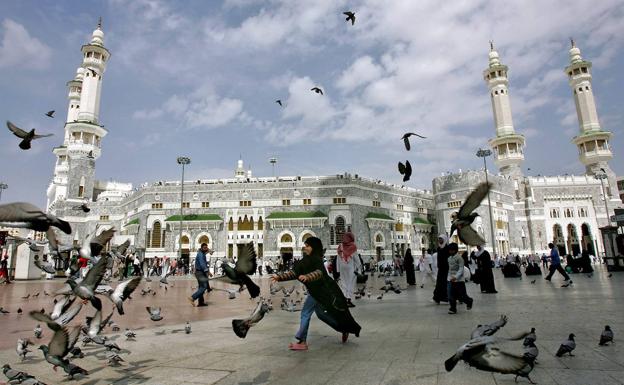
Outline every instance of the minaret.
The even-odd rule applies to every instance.
[[[496,137],[489,140],[489,144],[493,149],[495,154],[494,161],[502,174],[518,177],[522,175],[521,165],[524,160],[523,150],[525,142],[524,136],[515,133],[513,123],[508,89],[507,66],[500,63],[498,52],[495,50],[492,42],[490,42],[489,65],[483,73],[490,92],[496,132]]]
[[[585,166],[587,175],[594,175],[603,169],[609,177],[609,184],[615,187],[615,175],[607,163],[613,157],[609,143],[612,133],[601,129],[596,108],[591,81],[591,62],[583,60],[580,50],[571,39],[571,47],[569,51],[570,59],[570,65],[565,68],[574,97],[580,130],[580,134],[574,137],[573,141],[578,147],[580,160]]]
[[[89,44],[83,45],[81,49],[83,56],[82,66],[77,70],[75,78],[67,83],[69,90],[69,99],[63,146],[56,147],[53,151],[57,157],[53,180],[48,190],[48,207],[56,201],[69,200],[77,201],[92,200],[93,194],[95,167],[95,161],[101,154],[101,141],[108,131],[98,123],[102,77],[111,54],[104,46],[104,36],[100,18],[97,27],[92,34],[92,38]]]
[[[244,168],[244,164],[241,156],[238,161],[237,163],[237,167],[235,171],[235,179],[239,180],[240,181],[244,180],[246,177],[246,172]]]

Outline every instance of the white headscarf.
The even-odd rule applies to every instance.
[[[443,240],[443,244],[440,246],[438,242],[438,246],[443,248],[444,247],[448,244],[449,239],[447,235],[445,234],[440,234],[438,237],[438,239],[442,239]]]
[[[478,258],[485,250],[485,248],[481,245],[479,246],[477,246],[477,252],[476,250],[475,254]]]

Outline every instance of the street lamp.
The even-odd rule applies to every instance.
[[[179,236],[179,260],[182,261],[182,234],[183,214],[184,198],[183,200],[184,188],[184,176],[185,166],[191,163],[191,159],[187,157],[182,156],[177,158],[177,163],[182,165],[181,189],[181,197],[180,214],[179,227],[180,225]]]
[[[493,255],[496,259],[496,241],[495,237],[493,219],[491,205],[489,189],[487,194],[488,204],[488,209],[490,221],[492,243]],[[483,158],[486,183],[489,183],[488,176],[486,158],[492,154],[491,150],[487,149],[482,149],[480,148],[476,154],[477,157]]]
[[[6,183],[0,182],[0,201],[1,199],[2,191],[8,188],[8,185]]]
[[[275,177],[275,165],[278,161],[279,160],[275,157],[271,157],[268,162],[272,164],[272,177]]]
[[[602,167],[601,169],[602,173],[596,173],[593,178],[600,180],[605,208],[606,219],[607,221],[607,226],[611,226],[611,222],[609,217],[607,201],[607,197],[605,189],[603,180],[608,178],[606,172]]]

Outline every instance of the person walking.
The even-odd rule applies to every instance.
[[[450,243],[447,249],[449,254],[448,261],[447,288],[448,294],[447,294],[450,307],[448,313],[453,314],[457,313],[456,303],[458,299],[462,303],[466,304],[468,310],[472,309],[473,299],[467,295],[464,277],[464,271],[465,261],[458,253],[458,245],[455,243]]]
[[[5,284],[10,284],[10,277],[8,269],[8,255],[4,255],[0,262],[0,278],[2,278],[3,279]]]
[[[213,254],[206,243],[202,243],[195,259],[195,276],[198,282],[198,287],[196,292],[191,295],[188,299],[191,304],[195,307],[195,301],[198,300],[198,306],[207,306],[204,300],[203,294],[207,291],[209,292],[212,290],[209,285],[208,276],[212,277],[212,273],[210,272],[206,256],[207,253]]]
[[[338,256],[336,264],[337,271],[340,275],[339,283],[343,293],[346,298],[348,307],[355,307],[352,300],[356,286],[356,279],[357,281],[356,271],[361,268],[359,259],[355,257],[357,247],[354,241],[354,236],[350,231],[343,234],[342,242],[337,249]]]
[[[548,256],[547,258],[546,254],[543,254],[541,258],[542,262],[542,266],[546,269],[548,269]]]
[[[307,336],[312,313],[316,314],[319,319],[340,333],[343,343],[347,342],[349,334],[353,334],[358,337],[361,330],[360,326],[354,319],[350,313],[346,299],[337,283],[330,278],[323,265],[323,245],[321,239],[314,237],[310,237],[305,240],[303,251],[304,257],[295,263],[292,270],[272,275],[271,280],[277,282],[292,280],[296,279],[305,285],[308,292],[301,311],[300,326],[295,336],[297,342],[288,344],[290,350],[308,350]]]
[[[566,272],[562,267],[559,253],[557,249],[553,243],[549,243],[548,246],[551,250],[550,255],[550,263],[549,274],[545,278],[545,280],[550,281],[555,271],[557,271],[563,276],[565,281],[564,284],[567,283],[567,285],[571,284],[572,282],[569,276]]]
[[[404,266],[406,274],[406,280],[408,285],[412,286],[416,285],[414,259],[411,252],[411,248],[407,247],[403,261]]]
[[[483,293],[498,293],[495,287],[494,278],[492,270],[492,262],[491,257],[489,253],[482,245],[478,245],[475,254],[477,261],[477,265],[479,270],[478,274],[481,291]]]
[[[133,276],[141,276],[141,263],[138,255],[135,254],[134,256],[133,263]]]
[[[419,259],[418,267],[420,272],[421,280],[421,288],[424,288],[424,284],[429,278],[434,285],[436,281],[435,276],[433,269],[433,256],[429,248]]]
[[[437,261],[437,272],[436,285],[433,294],[433,301],[438,304],[441,302],[448,302],[447,276],[449,267],[448,262],[449,253],[448,248],[448,236],[445,234],[440,234],[438,238]]]

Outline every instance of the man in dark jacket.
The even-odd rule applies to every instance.
[[[208,276],[212,277],[212,273],[210,273],[206,256],[208,253],[212,254],[212,251],[208,247],[206,243],[202,243],[201,247],[196,256],[195,261],[195,275],[198,282],[198,287],[196,292],[190,297],[188,297],[189,302],[195,307],[195,300],[198,300],[198,306],[207,306],[204,301],[203,295],[205,291],[209,292],[212,290],[209,285]]]
[[[437,261],[437,271],[436,286],[433,293],[433,301],[438,304],[441,302],[448,302],[447,293],[447,276],[449,267],[448,262],[449,253],[448,250],[448,236],[445,234],[440,234],[438,238]]]
[[[565,282],[571,283],[570,277],[562,267],[560,257],[557,248],[553,243],[549,243],[548,246],[551,250],[550,254],[551,264],[549,269],[549,273],[545,279],[545,280],[550,281],[555,271],[559,271],[559,273],[563,275]]]

